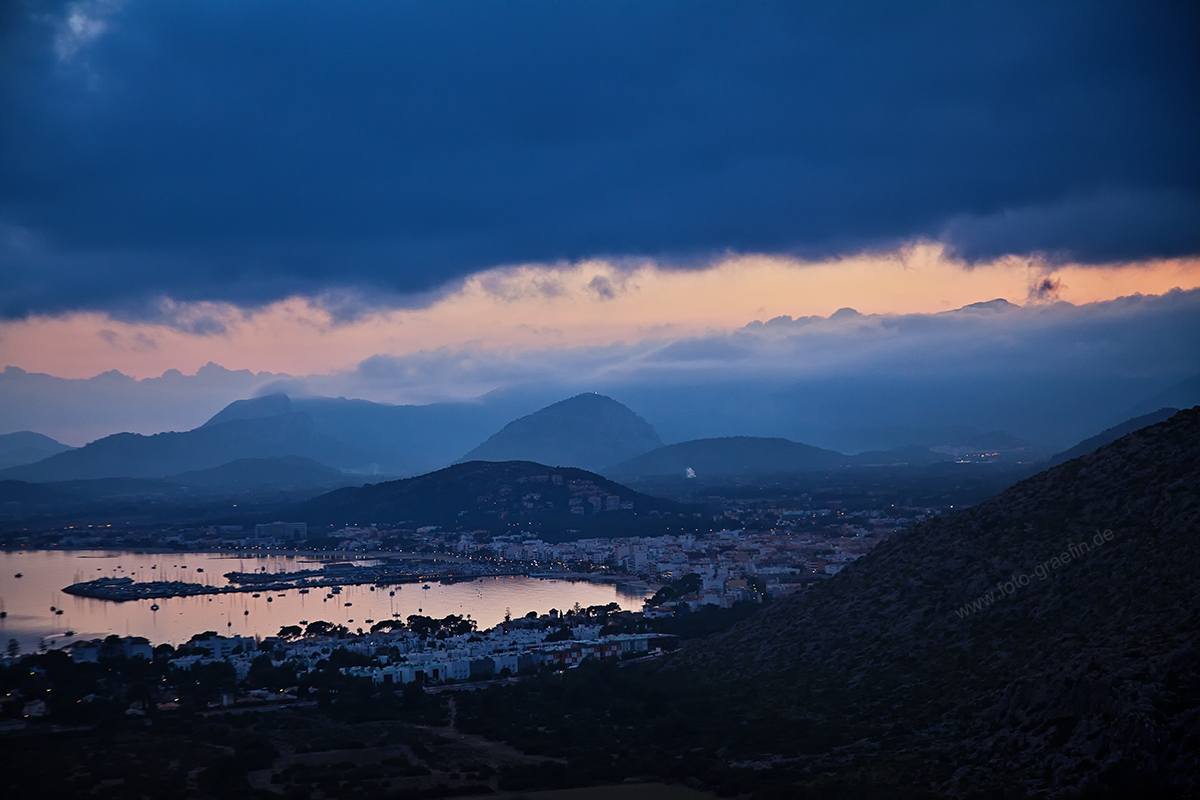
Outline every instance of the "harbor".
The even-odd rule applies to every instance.
[[[549,577],[545,562],[535,569],[538,577],[526,576],[514,562],[494,563],[495,574],[464,578],[467,559],[390,558],[395,566],[406,560],[413,573],[407,580],[396,574],[385,586],[375,582],[374,573],[330,570],[326,579],[312,574],[304,580],[329,582],[322,587],[282,588],[271,583],[233,585],[224,575],[231,572],[277,576],[341,564],[373,568],[385,558],[310,555],[203,553],[172,554],[157,552],[31,550],[0,552],[0,605],[7,613],[0,620],[0,645],[14,639],[23,652],[58,648],[79,639],[103,638],[108,635],[141,636],[156,642],[183,642],[199,631],[214,630],[226,635],[269,636],[303,620],[323,619],[354,629],[368,620],[405,619],[410,614],[471,616],[484,628],[501,622],[508,610],[516,617],[533,610],[619,603],[623,609],[637,609],[652,591],[637,583],[604,583],[574,575],[564,579]],[[118,601],[62,591],[65,586],[91,582],[87,575],[132,578],[131,585],[146,588],[159,581],[173,591]]]

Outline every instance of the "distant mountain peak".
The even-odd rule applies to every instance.
[[[290,397],[283,393],[274,393],[254,398],[234,401],[228,405],[206,422],[200,427],[207,427],[224,423],[235,420],[256,419],[290,413],[293,409]]]
[[[956,310],[961,311],[967,311],[999,313],[1019,309],[1019,305],[1010,302],[1003,298],[997,298],[989,301],[979,302],[968,304]]]
[[[15,433],[0,434],[0,469],[34,463],[59,453],[69,451],[73,448],[42,434],[31,431],[20,431]]]
[[[552,404],[534,413],[513,421],[463,457],[460,461],[532,461],[538,463],[596,469],[631,458],[661,446],[662,442],[652,426],[630,409],[612,398],[594,392],[580,394]]]

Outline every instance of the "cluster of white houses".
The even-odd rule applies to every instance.
[[[603,659],[641,656],[660,649],[663,641],[674,637],[660,633],[599,636],[599,627],[582,625],[571,628],[573,639],[546,642],[547,631],[500,627],[486,632],[436,638],[419,636],[408,630],[343,638],[310,636],[290,641],[272,638],[260,643],[252,638],[211,636],[189,642],[189,654],[171,659],[171,666],[180,669],[219,661],[230,663],[240,679],[248,676],[253,660],[267,652],[275,665],[290,663],[298,673],[309,672],[339,648],[371,658],[371,665],[341,668],[344,675],[370,678],[377,684],[442,683],[505,677],[545,666],[570,669],[589,657]],[[108,641],[77,642],[70,647],[72,659],[78,662],[93,662],[106,657],[153,657],[149,641],[138,637],[112,638]]]
[[[391,683],[405,684],[417,681],[428,683],[475,680],[504,677],[544,666],[555,668],[572,668],[588,658],[604,659],[630,657],[649,654],[652,649],[658,649],[659,640],[672,637],[662,634],[630,634],[603,637],[590,641],[571,641],[530,646],[517,652],[501,651],[473,656],[469,650],[446,651],[410,655],[405,660],[388,665],[341,668],[343,673],[355,677],[369,677],[377,684]]]

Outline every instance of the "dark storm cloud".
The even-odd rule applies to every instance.
[[[91,307],[143,314],[159,295],[257,304],[284,296],[352,289],[379,301],[436,288],[471,271],[500,264],[596,256],[651,256],[686,267],[728,250],[824,255],[939,237],[968,259],[1033,250],[1095,262],[1200,252],[1196,32],[1199,7],[1187,3],[829,4],[642,3],[168,2],[86,0],[70,4],[9,3],[0,19],[0,312],[8,316]]]

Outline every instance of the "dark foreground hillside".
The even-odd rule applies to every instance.
[[[1200,413],[1199,407],[1021,482],[974,509],[925,523],[887,542],[828,582],[780,602],[717,638],[690,646],[667,669],[729,692],[748,719],[768,714],[800,730],[841,729],[851,746],[802,756],[788,740],[752,756],[774,768],[846,770],[857,762],[952,795],[984,787],[1057,795],[1095,787],[1174,786],[1192,796],[1200,789]]]

